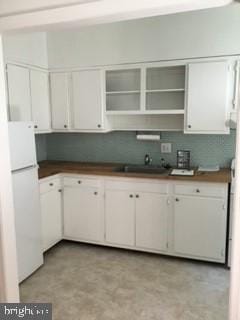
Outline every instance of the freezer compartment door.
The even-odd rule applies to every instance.
[[[10,149],[11,165],[12,171],[18,170],[24,168],[30,167],[36,165],[37,161],[36,158],[36,151],[34,131],[33,124],[30,122],[9,122],[9,135]]]
[[[43,264],[43,257],[41,239],[41,223],[40,208],[39,189],[37,171],[36,167],[16,172],[12,174],[13,184],[15,214],[16,237],[17,247],[18,268],[19,278],[19,283],[26,278]]]

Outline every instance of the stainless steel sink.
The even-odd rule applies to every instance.
[[[126,165],[118,169],[119,172],[140,173],[158,174],[165,174],[169,171],[168,170],[160,166],[150,165]]]

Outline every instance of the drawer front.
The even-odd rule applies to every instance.
[[[59,179],[53,179],[51,180],[50,180],[40,183],[40,193],[43,194],[41,193],[46,193],[52,190],[57,188],[60,189],[61,187],[61,180]]]
[[[163,183],[149,182],[143,183],[145,182],[127,182],[120,180],[118,181],[107,181],[106,184],[106,189],[109,190],[119,190],[128,191],[145,192],[167,194],[169,188],[168,183]]]
[[[221,198],[226,196],[226,189],[224,186],[218,185],[195,184],[194,184],[176,184],[174,187],[175,194],[184,195],[200,196],[209,197],[219,197]]]
[[[95,179],[90,179],[79,176],[80,177],[64,177],[63,181],[63,185],[65,186],[72,187],[93,187],[97,188],[101,187],[101,180]]]

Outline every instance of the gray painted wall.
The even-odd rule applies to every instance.
[[[235,149],[235,131],[231,131],[231,135],[185,135],[179,132],[164,132],[160,134],[162,138],[161,142],[172,142],[172,154],[160,154],[160,142],[149,142],[136,140],[136,132],[116,132],[105,134],[94,134],[72,133],[64,134],[56,133],[37,137],[37,143],[38,157],[39,161],[44,159],[55,160],[77,161],[106,162],[135,163],[142,163],[145,154],[148,153],[152,156],[155,164],[159,164],[162,157],[172,165],[176,165],[176,151],[179,149],[186,149],[191,151],[191,163],[193,166],[204,165],[214,165],[218,164],[222,167],[230,166],[230,160],[234,157]]]
[[[48,63],[47,40],[47,36],[45,32],[37,32],[33,33],[11,34],[3,36],[3,48],[5,61],[16,61],[21,63],[28,64],[39,67],[44,68],[48,68]]]
[[[41,161],[42,161],[47,159],[47,135],[40,134],[36,134],[38,135],[35,135],[36,146],[37,158],[38,162]]]
[[[201,57],[223,55],[240,54],[240,43],[239,39],[240,21],[240,3],[236,3],[226,7],[155,17],[123,22],[99,25],[88,27],[51,32],[47,33],[49,66],[51,68],[78,67],[140,62],[145,61],[153,61]]]

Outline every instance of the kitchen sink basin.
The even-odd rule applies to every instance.
[[[118,169],[119,172],[134,173],[141,173],[158,174],[165,174],[169,171],[168,170],[160,166],[150,165],[126,165]]]

